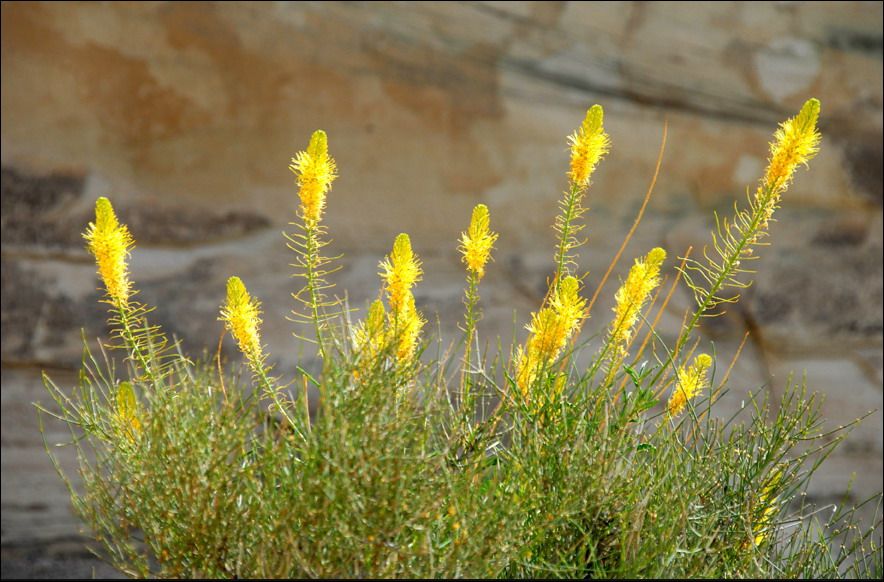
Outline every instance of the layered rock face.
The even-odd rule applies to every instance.
[[[81,326],[91,339],[105,332],[94,269],[80,239],[97,196],[109,196],[139,242],[131,270],[144,301],[159,306],[155,318],[193,350],[216,346],[222,328],[216,319],[228,275],[239,274],[266,307],[265,335],[281,371],[291,370],[299,348],[285,315],[293,308],[289,253],[280,234],[295,217],[296,189],[287,165],[317,127],[325,129],[341,174],[328,200],[326,221],[343,269],[334,280],[359,309],[378,292],[377,265],[398,232],[408,232],[425,263],[426,279],[415,289],[419,309],[438,315],[445,340],[456,338],[464,280],[455,242],[476,203],[487,203],[500,240],[482,287],[484,339],[502,336],[505,347],[543,297],[552,264],[553,219],[567,168],[566,138],[592,103],[603,104],[613,151],[597,170],[588,198],[587,244],[580,257],[591,293],[631,224],[653,174],[665,122],[668,138],[660,177],[644,219],[585,329],[599,331],[608,323],[612,295],[633,257],[661,244],[674,256],[708,243],[715,211],[727,213],[762,173],[772,130],[812,95],[822,100],[822,150],[789,190],[757,267],[757,281],[725,316],[705,322],[704,341],[714,340],[720,367],[727,364],[747,330],[751,337],[718,410],[724,417],[762,385],[780,394],[792,372],[828,397],[823,412],[836,426],[878,409],[851,434],[814,485],[817,501],[840,500],[851,472],[857,472],[855,499],[882,489],[882,8],[880,3],[579,3],[555,2],[115,4],[66,2],[57,4],[3,3],[2,10],[2,466],[4,575],[28,545],[69,538],[78,531],[64,491],[43,451],[31,402],[44,400],[39,371],[47,368],[59,382],[70,381],[81,357]],[[680,289],[660,325],[670,338],[692,299]],[[62,427],[48,424],[49,441],[63,439]]]

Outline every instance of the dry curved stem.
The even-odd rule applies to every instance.
[[[625,249],[635,232],[643,217],[644,213],[655,187],[660,172],[667,139],[668,129],[668,120],[664,119],[663,130],[654,173],[643,201],[638,213],[631,227],[601,280],[588,304],[587,310],[587,314],[591,313],[593,307],[609,277],[619,261]],[[578,328],[577,333],[581,330]]]
[[[221,360],[221,355],[223,340],[226,334],[226,329],[222,328],[217,347],[215,357],[218,373],[219,383],[224,399],[226,405],[228,402],[228,398],[224,380],[223,370]]]
[[[660,172],[668,134],[668,120],[664,119],[663,129],[653,176],[639,210],[630,229],[624,239],[587,305],[584,316],[578,323],[569,344],[568,351],[572,353],[582,330],[583,325],[589,317],[593,307],[607,281],[617,264],[641,221],[655,187]],[[560,371],[564,370],[565,362],[560,363]],[[545,305],[550,291],[548,290],[544,300]]]

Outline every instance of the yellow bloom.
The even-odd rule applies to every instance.
[[[567,329],[552,307],[545,307],[536,313],[532,313],[531,321],[525,328],[530,332],[520,363],[517,377],[524,391],[531,384],[543,365],[549,363],[558,353],[560,346],[564,346],[568,336]]]
[[[299,187],[299,195],[301,203],[301,214],[307,226],[314,226],[320,221],[326,201],[326,195],[337,176],[335,160],[329,156],[326,132],[317,129],[312,135],[307,150],[297,153],[289,167],[295,173]]]
[[[116,400],[116,414],[122,430],[125,435],[129,440],[134,442],[135,438],[140,435],[142,428],[141,422],[138,417],[137,402],[131,383],[127,382],[121,382],[117,391]]]
[[[409,236],[402,232],[395,239],[393,249],[390,255],[379,264],[382,271],[380,275],[386,286],[391,311],[395,314],[399,313],[404,307],[406,299],[415,283],[421,280],[422,273],[420,261],[413,252]]]
[[[126,305],[131,294],[131,286],[128,276],[128,257],[134,245],[133,239],[126,226],[119,223],[109,200],[101,196],[96,202],[95,208],[96,218],[95,223],[90,223],[84,235],[88,249],[96,259],[99,274],[103,281],[108,295],[115,304]]]
[[[770,145],[770,156],[767,169],[755,196],[756,203],[762,203],[769,192],[770,196],[765,206],[765,215],[761,225],[764,229],[776,207],[781,195],[788,187],[798,166],[807,164],[818,152],[821,135],[816,128],[820,112],[820,102],[816,99],[809,99],[796,116],[781,123],[774,135],[774,140]]]
[[[580,296],[579,282],[574,276],[566,276],[556,290],[550,303],[552,308],[556,313],[560,321],[560,325],[565,329],[568,336],[565,340],[566,341],[584,318],[586,311],[586,301]]]
[[[608,153],[610,145],[609,135],[605,133],[603,126],[603,108],[599,105],[593,105],[587,112],[584,120],[579,129],[567,138],[570,145],[571,155],[569,178],[573,185],[581,189],[588,186],[590,177],[599,161]]]
[[[402,310],[397,313],[395,317],[391,314],[397,341],[397,358],[399,362],[404,362],[410,360],[414,354],[420,339],[420,334],[425,323],[426,323],[419,311],[416,309],[413,295],[409,292],[407,296]]]
[[[375,357],[385,347],[387,340],[387,336],[385,326],[386,312],[382,300],[376,300],[370,306],[366,318],[356,329],[354,333],[354,342],[356,350],[367,355],[371,359]]]
[[[251,298],[240,277],[229,277],[227,284],[227,295],[225,304],[221,307],[220,320],[225,322],[226,327],[236,340],[241,351],[246,357],[254,368],[262,367],[264,357],[259,334],[259,328],[262,321],[260,317],[260,305],[257,299]]]
[[[644,305],[652,292],[660,283],[659,275],[662,264],[666,257],[666,252],[658,247],[651,250],[645,258],[636,260],[625,281],[615,294],[614,318],[609,333],[609,342],[613,350],[612,357],[617,358],[624,355],[628,344],[631,340],[634,328]]]
[[[694,359],[694,363],[688,367],[680,367],[676,380],[677,386],[668,403],[668,414],[673,417],[681,413],[687,402],[693,398],[705,388],[707,380],[706,375],[712,364],[712,358],[706,354],[700,354]]]
[[[413,355],[419,341],[420,333],[425,322],[415,307],[414,298],[411,290],[415,283],[421,279],[422,273],[420,260],[413,252],[408,234],[402,233],[396,237],[391,254],[379,264],[382,270],[380,276],[384,280],[390,307],[389,321],[392,332],[397,342],[397,357],[400,362],[408,359]]]
[[[529,388],[543,368],[549,365],[558,357],[584,316],[586,302],[579,294],[579,282],[574,276],[564,278],[555,292],[548,306],[532,314],[531,323],[526,326],[530,334],[524,349],[520,347],[516,357],[516,381],[525,396],[527,396]]]
[[[466,233],[462,233],[460,249],[468,270],[474,274],[480,279],[484,276],[485,269],[494,243],[498,238],[498,234],[490,231],[489,226],[490,218],[488,208],[483,204],[477,204],[473,210],[469,228]]]
[[[781,123],[774,135],[775,141],[771,143],[769,163],[763,179],[763,185],[769,188],[785,188],[791,180],[794,173],[798,166],[805,164],[818,153],[821,136],[816,127],[820,112],[820,102],[816,99],[809,99],[796,116]]]

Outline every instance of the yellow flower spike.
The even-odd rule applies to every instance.
[[[315,226],[321,219],[326,201],[326,195],[337,176],[335,160],[329,156],[328,150],[327,135],[323,130],[317,130],[312,135],[307,150],[297,153],[289,167],[296,176],[299,189],[299,195],[301,203],[301,214],[307,226]]]
[[[483,204],[478,204],[473,209],[469,228],[467,232],[462,233],[460,249],[463,261],[467,266],[468,271],[474,274],[480,279],[484,276],[486,264],[490,258],[490,254],[494,244],[498,237],[497,233],[492,232],[489,227],[490,219],[488,208]]]
[[[126,226],[119,223],[109,199],[101,197],[96,200],[95,209],[96,217],[95,222],[89,224],[83,236],[87,242],[87,248],[95,258],[98,266],[98,272],[104,283],[108,295],[112,301],[118,305],[127,305],[131,292],[131,285],[128,275],[128,257],[134,245],[134,241]]]
[[[609,341],[613,351],[611,356],[615,359],[623,355],[632,337],[633,331],[644,305],[652,292],[660,283],[659,275],[662,264],[666,257],[666,252],[658,247],[651,250],[644,259],[636,259],[635,263],[630,270],[626,280],[618,290],[615,295],[614,319],[609,332]]]
[[[260,338],[259,330],[261,322],[260,302],[250,296],[245,286],[239,277],[233,276],[228,279],[226,301],[221,310],[219,320],[223,321],[226,327],[236,340],[239,348],[249,361],[253,368],[258,369],[262,367],[264,358]]]
[[[422,277],[421,262],[413,251],[408,234],[402,233],[395,238],[392,253],[379,264],[381,270],[380,275],[385,284],[390,308],[389,318],[391,331],[397,342],[397,358],[401,362],[411,358],[418,344],[421,331],[425,322],[415,306],[411,289]]]
[[[528,389],[544,366],[552,364],[564,348],[585,314],[586,301],[579,294],[579,282],[573,275],[565,278],[554,293],[549,305],[532,314],[531,323],[526,326],[529,336],[524,350],[520,349],[517,355],[516,380],[523,394],[527,396]]]
[[[768,166],[753,197],[749,199],[747,208],[736,208],[733,216],[716,220],[711,248],[704,251],[701,260],[688,259],[679,270],[693,293],[697,308],[683,326],[673,351],[677,354],[689,339],[703,317],[711,313],[716,306],[737,301],[739,291],[752,283],[742,278],[755,272],[749,265],[748,259],[752,259],[756,248],[768,234],[769,223],[798,166],[807,163],[816,155],[821,138],[816,126],[820,116],[820,102],[811,98],[803,106],[796,116],[783,122],[775,133],[771,146]],[[737,294],[725,291],[729,288],[737,290]]]
[[[586,188],[592,174],[600,160],[608,153],[610,146],[609,135],[604,131],[603,122],[604,114],[601,105],[593,105],[587,112],[584,120],[580,127],[575,133],[568,137],[571,153],[569,177],[572,184],[581,189]]]
[[[681,414],[687,403],[705,388],[707,383],[707,374],[712,364],[712,358],[706,354],[700,354],[694,360],[693,364],[688,367],[680,367],[676,379],[677,385],[668,402],[668,412],[671,418]]]
[[[774,135],[774,142],[771,143],[769,163],[763,179],[763,185],[768,188],[786,188],[791,180],[798,165],[805,165],[818,153],[821,136],[817,129],[817,124],[820,112],[820,102],[816,99],[809,99],[796,116],[781,123]]]
[[[365,319],[356,329],[354,335],[354,341],[356,349],[361,352],[366,353],[371,359],[380,351],[381,351],[386,343],[386,331],[385,327],[386,311],[382,300],[375,300],[370,306]]]
[[[142,428],[141,422],[138,417],[137,402],[131,382],[121,382],[118,388],[116,396],[116,414],[126,437],[134,443],[135,438],[140,435]]]
[[[809,99],[796,116],[781,123],[774,135],[774,140],[770,145],[770,155],[767,168],[755,196],[755,203],[764,206],[764,215],[760,225],[762,229],[766,228],[783,192],[789,187],[798,166],[807,164],[818,153],[821,136],[817,128],[817,124],[820,112],[820,102],[816,99]]]
[[[551,301],[551,305],[560,320],[562,326],[569,338],[583,319],[586,313],[586,300],[579,296],[579,282],[574,276],[569,276],[564,278],[558,287]]]
[[[426,322],[423,318],[420,312],[416,309],[413,294],[409,291],[405,297],[405,302],[402,309],[394,315],[391,314],[396,335],[398,341],[397,348],[397,358],[399,362],[404,362],[410,360],[413,356],[419,343],[421,331]]]
[[[518,346],[515,356],[516,365],[515,372],[515,381],[521,392],[523,397],[527,400],[529,395],[528,390],[535,380],[537,375],[537,366],[530,350],[530,337],[527,343],[528,349]],[[532,313],[532,320],[534,316]]]
[[[526,326],[530,334],[527,344],[527,351],[529,357],[539,363],[554,358],[559,348],[567,339],[567,331],[555,310],[551,307],[547,307],[532,315],[531,323]]]
[[[394,315],[398,314],[403,310],[407,297],[415,283],[421,280],[422,273],[420,261],[412,249],[409,236],[402,232],[396,237],[391,255],[379,264],[382,271],[380,275],[386,286],[390,307]]]

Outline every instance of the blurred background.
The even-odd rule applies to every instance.
[[[670,127],[662,171],[645,217],[585,329],[596,332],[609,322],[611,296],[633,258],[660,244],[674,257],[706,243],[715,211],[728,212],[762,173],[772,131],[810,96],[822,100],[822,150],[807,172],[802,170],[782,203],[754,285],[727,315],[707,322],[703,332],[725,366],[748,330],[750,338],[719,411],[734,411],[750,391],[765,386],[779,395],[792,371],[828,397],[823,412],[835,427],[875,410],[826,463],[810,491],[816,502],[840,502],[854,473],[853,502],[882,488],[882,4],[878,2],[661,3],[629,2],[259,3],[2,3],[2,576],[91,573],[65,491],[43,451],[32,402],[46,400],[39,374],[46,369],[58,383],[73,383],[81,354],[81,327],[91,339],[106,332],[94,268],[80,238],[98,196],[109,196],[139,243],[131,269],[143,300],[158,307],[154,318],[194,350],[213,349],[222,330],[216,315],[228,275],[238,274],[266,306],[264,334],[280,372],[292,371],[300,350],[286,319],[296,287],[281,233],[296,214],[296,186],[287,164],[316,128],[325,128],[341,174],[328,200],[326,221],[343,269],[332,279],[357,308],[378,293],[377,265],[398,232],[408,232],[425,265],[426,276],[416,291],[418,306],[447,340],[457,337],[464,277],[455,242],[476,202],[487,204],[500,239],[482,288],[484,339],[524,339],[523,325],[542,299],[552,265],[553,221],[567,166],[566,138],[592,103],[603,104],[613,150],[597,171],[587,201],[587,245],[580,255],[590,294],[624,238],[652,177],[665,119]],[[691,298],[680,290],[661,324],[665,336],[677,327]],[[64,439],[60,425],[48,424],[49,441]]]

